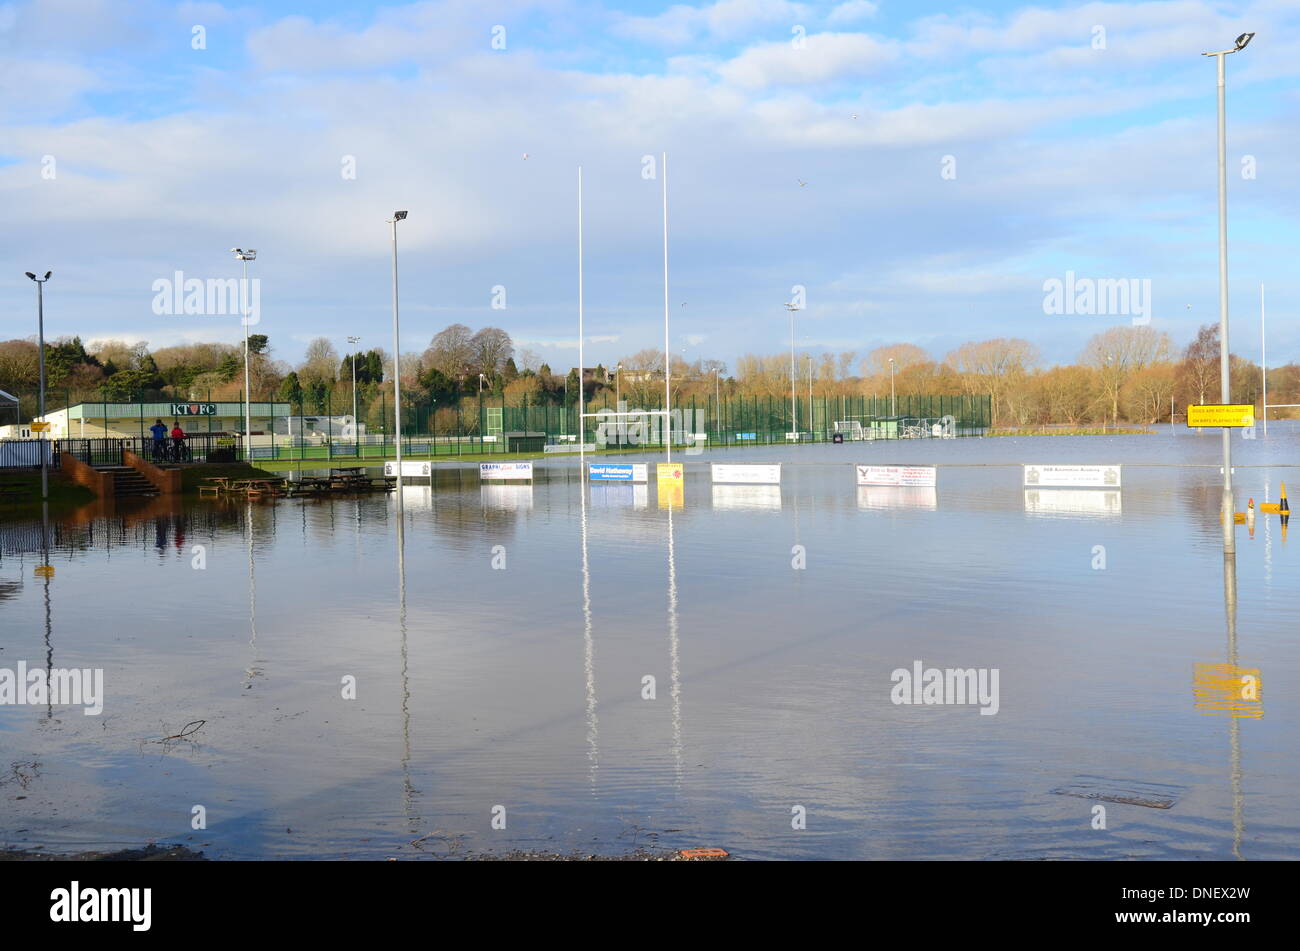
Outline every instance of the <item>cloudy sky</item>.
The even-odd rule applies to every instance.
[[[1300,0],[1050,4],[908,0],[656,2],[649,0],[436,0],[412,3],[265,0],[249,5],[138,0],[21,0],[0,4],[0,201],[3,207],[0,337],[33,333],[33,292],[22,271],[54,269],[47,297],[47,334],[169,343],[241,337],[237,317],[155,315],[155,280],[238,276],[230,246],[257,247],[262,324],[279,357],[295,362],[315,335],[391,347],[388,224],[393,209],[410,209],[401,227],[402,349],[419,350],[448,322],[500,326],[561,369],[577,362],[576,175],[584,167],[588,365],[663,343],[661,152],[669,156],[671,346],[693,360],[787,349],[792,287],[807,288],[796,334],[801,348],[844,350],[910,340],[939,356],[965,340],[1018,335],[1038,343],[1048,361],[1073,361],[1087,337],[1130,316],[1044,314],[1044,281],[1065,276],[1151,281],[1151,323],[1184,344],[1198,324],[1217,319],[1215,67],[1201,52],[1226,48],[1244,30],[1259,34],[1246,52],[1228,57],[1230,250],[1234,351],[1259,358],[1259,284],[1267,284],[1271,364],[1300,359],[1300,290],[1294,250],[1300,199]],[[505,288],[505,309],[492,309],[494,287]]]

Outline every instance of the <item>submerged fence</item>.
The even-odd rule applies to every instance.
[[[544,445],[595,444],[596,448],[662,447],[666,428],[674,444],[690,444],[707,448],[832,441],[838,436],[845,439],[902,439],[981,435],[991,426],[990,396],[804,397],[791,401],[773,397],[738,397],[720,400],[695,398],[673,404],[670,425],[663,425],[662,403],[631,405],[603,396],[584,407],[587,417],[581,420],[577,405],[563,406],[549,403],[508,405],[501,398],[467,399],[456,406],[436,410],[433,404],[403,407],[403,456],[482,455],[541,450]],[[390,459],[395,449],[391,432],[340,436],[327,428],[304,435],[253,434],[249,460]],[[329,421],[333,407],[327,403],[321,416],[303,418]]]
[[[68,454],[91,466],[123,465],[123,450],[129,450],[147,461],[163,464],[198,462],[234,462],[242,453],[242,436],[225,433],[194,433],[186,436],[179,448],[170,437],[157,443],[150,437],[97,437],[60,439],[55,441],[55,454]]]
[[[541,450],[548,445],[595,444],[596,448],[662,447],[664,440],[708,448],[845,440],[955,437],[984,434],[991,422],[990,396],[848,396],[795,398],[740,396],[721,399],[695,397],[672,404],[669,425],[663,423],[662,402],[636,403],[629,397],[618,404],[608,390],[583,407],[587,417],[580,418],[578,406],[545,402],[508,405],[501,397],[466,398],[456,405],[439,408],[432,401],[402,407],[403,454],[407,456],[482,455]],[[268,431],[255,429],[246,447],[241,432],[219,432],[189,432],[182,457],[171,455],[169,440],[161,462],[219,461],[232,457],[249,460],[383,460],[394,455],[392,406],[381,396],[377,412],[361,413],[371,424],[361,436],[337,424],[352,408],[325,400],[315,416],[296,403],[287,417],[275,415],[273,402]],[[74,437],[55,440],[54,453],[68,452],[89,465],[118,465],[124,448],[154,460],[153,445],[140,419],[141,436]],[[39,465],[39,448],[14,448],[9,465]],[[0,445],[15,446],[27,441],[5,441]]]

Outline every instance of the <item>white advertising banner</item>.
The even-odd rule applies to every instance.
[[[1120,490],[1097,491],[1093,489],[1053,489],[1049,491],[1040,491],[1036,489],[1025,489],[1024,505],[1026,513],[1045,516],[1116,516],[1122,514],[1122,494]]]
[[[937,509],[937,491],[934,487],[912,486],[886,486],[866,485],[857,487],[857,500],[858,508],[864,510],[905,509],[916,509],[933,511]]]
[[[936,487],[937,471],[936,467],[855,465],[857,485],[862,486],[870,485],[916,487]]]
[[[533,488],[532,484],[524,485],[490,484],[481,484],[481,499],[484,508],[510,511],[529,510],[533,509]]]
[[[1116,489],[1121,487],[1121,465],[1024,465],[1024,486],[1028,488],[1047,487],[1061,487],[1082,488],[1091,487]]]
[[[721,484],[712,486],[712,502],[714,510],[725,511],[779,511],[782,506],[780,485],[767,484],[742,484],[734,485]]]
[[[480,463],[480,476],[482,480],[531,480],[533,476],[533,464],[529,462],[503,462],[499,463]]]
[[[411,461],[403,460],[401,464],[401,476],[406,477],[431,477],[431,463],[427,461]],[[396,461],[385,461],[384,466],[384,476],[389,477],[398,476]]]
[[[779,484],[781,480],[781,464],[711,464],[712,483],[765,484]]]

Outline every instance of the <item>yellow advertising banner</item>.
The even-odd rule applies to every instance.
[[[50,428],[50,423],[41,421],[32,421],[30,424],[30,430],[33,432],[48,432]]]
[[[657,481],[661,483],[674,483],[680,486],[683,484],[683,466],[679,463],[657,463],[656,472]]]
[[[1187,427],[1251,427],[1255,425],[1254,408],[1253,404],[1209,404],[1207,405],[1189,405],[1187,409]]]
[[[661,481],[656,485],[658,508],[679,509],[684,509],[684,487],[681,482]]]

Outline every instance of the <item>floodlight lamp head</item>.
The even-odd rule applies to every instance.
[[[43,280],[48,281],[52,275],[52,271],[47,271],[44,276]]]
[[[397,221],[405,220],[408,215],[408,211],[404,210],[399,211],[394,211],[394,220]]]
[[[1243,50],[1249,43],[1255,34],[1253,33],[1243,33],[1236,39],[1235,44],[1237,51]]]
[[[26,276],[34,281],[36,280],[36,275],[32,272],[25,272]]]

